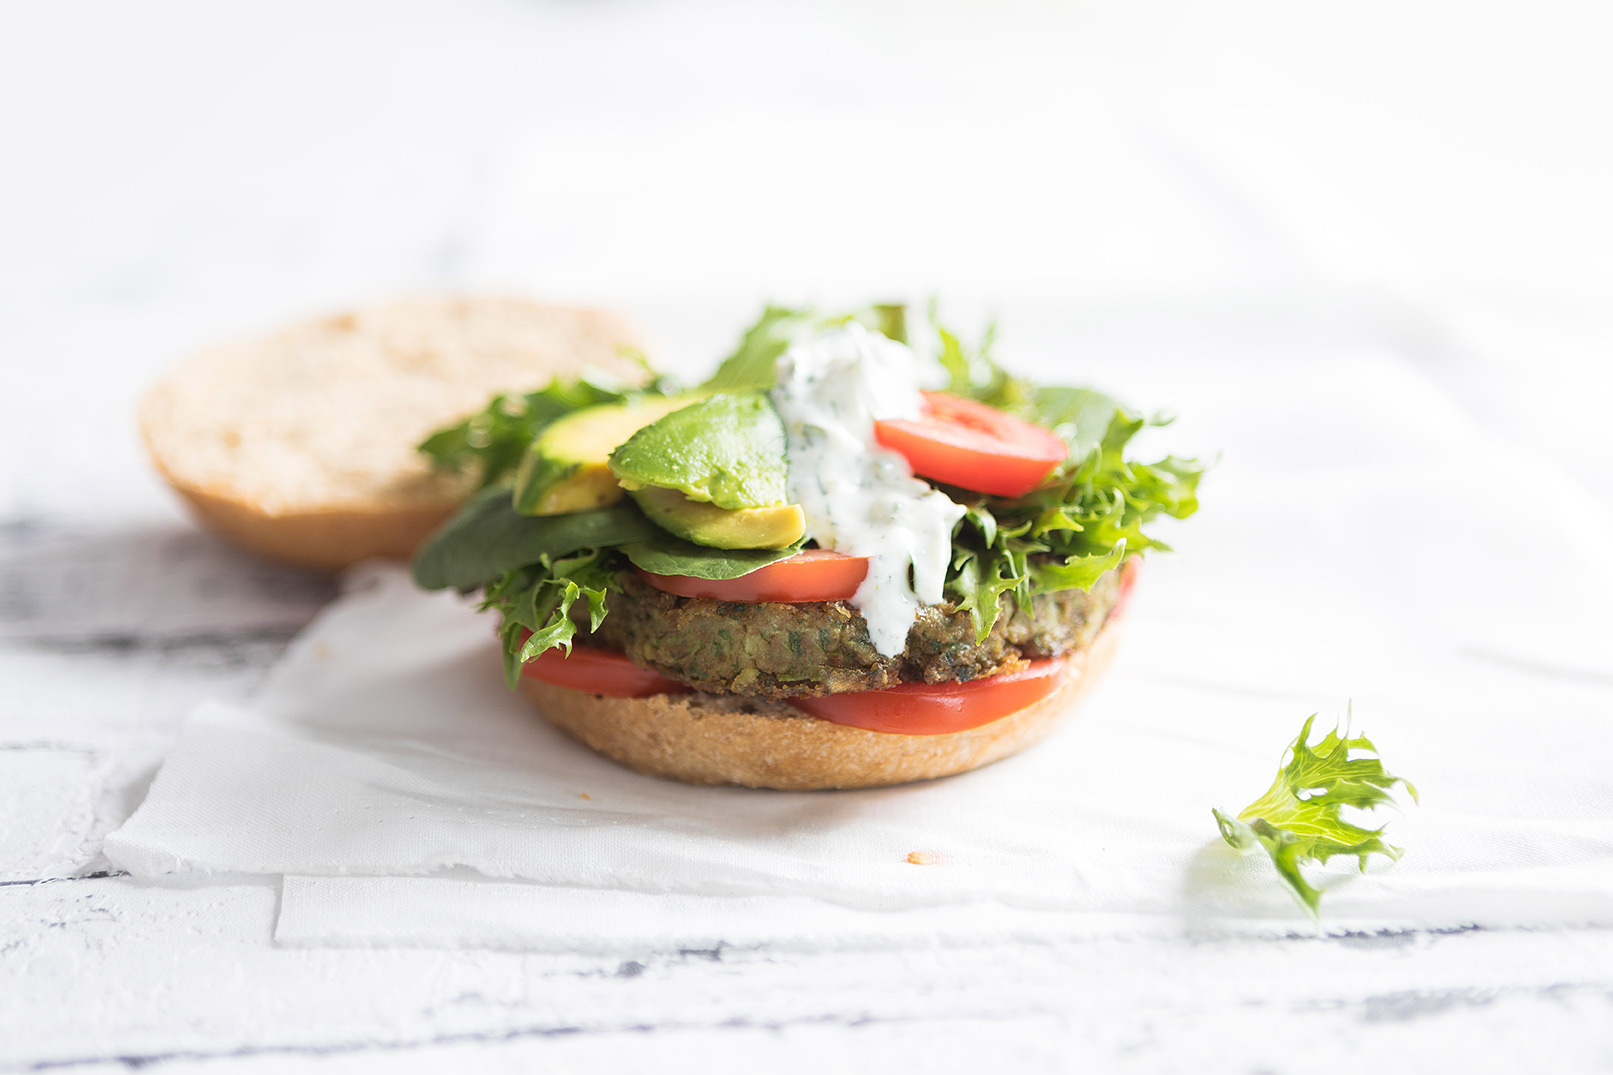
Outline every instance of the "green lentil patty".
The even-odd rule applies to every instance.
[[[1067,654],[1090,645],[1118,596],[1118,572],[1110,571],[1088,592],[1069,590],[1035,597],[1029,610],[1007,604],[985,641],[977,641],[970,615],[947,603],[923,608],[909,633],[903,653],[893,659],[877,654],[862,616],[844,601],[796,604],[731,602],[681,597],[656,590],[629,573],[621,578],[621,590],[609,595],[609,612],[593,642],[623,651],[630,659],[702,691],[771,699],[885,688],[907,682],[967,681],[1012,670],[1025,661]]]

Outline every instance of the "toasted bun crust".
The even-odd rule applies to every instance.
[[[589,367],[631,382],[643,379],[643,370],[622,352],[639,345],[623,321],[600,311],[544,305],[512,297],[413,299],[380,304],[295,325],[258,339],[215,347],[181,363],[147,393],[140,407],[140,427],[155,466],[207,527],[254,552],[305,566],[335,570],[372,555],[405,556],[470,492],[471,475],[433,474],[414,446],[434,430],[481,409],[496,391],[531,391],[552,377]]]
[[[1070,674],[1058,692],[1037,704],[981,727],[938,736],[912,736],[873,732],[813,718],[784,703],[758,701],[739,696],[691,693],[625,700],[560,688],[523,676],[520,689],[549,721],[595,750],[642,773],[699,784],[728,784],[786,790],[869,788],[953,775],[995,762],[1040,740],[1092,686],[1111,660],[1118,641],[1119,625],[1112,617],[1088,648],[1069,657]]]

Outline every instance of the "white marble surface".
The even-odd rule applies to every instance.
[[[1345,1069],[1501,1071],[1613,1069],[1613,936],[1603,931],[1459,931],[1252,942],[1135,939],[807,955],[757,949],[574,956],[491,951],[296,949],[271,944],[278,890],[270,882],[156,887],[105,874],[99,841],[131,811],[189,707],[204,695],[239,699],[332,591],[327,581],[255,563],[194,532],[146,469],[132,434],[131,401],[162,364],[203,341],[368,296],[413,289],[496,287],[620,306],[647,324],[673,366],[704,362],[761,299],[941,290],[961,313],[1001,309],[1006,343],[1034,362],[1168,403],[1172,368],[1348,344],[1393,365],[1551,466],[1552,502],[1605,518],[1613,500],[1608,468],[1613,224],[1606,8],[1589,4],[1363,3],[1328,12],[1284,3],[927,4],[484,3],[13,6],[0,15],[0,667],[0,1067],[91,1069],[530,1070],[897,1068],[1266,1072]],[[1524,663],[1517,675],[1599,675],[1594,654],[1561,668]],[[1215,427],[1186,413],[1184,436]]]

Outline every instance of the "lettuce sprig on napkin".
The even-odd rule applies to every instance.
[[[1315,714],[1304,723],[1270,789],[1235,817],[1212,809],[1223,839],[1233,847],[1248,853],[1261,848],[1268,854],[1279,876],[1310,915],[1318,917],[1322,892],[1304,876],[1301,867],[1313,862],[1324,863],[1336,855],[1355,856],[1363,873],[1370,855],[1379,853],[1397,861],[1403,850],[1382,840],[1383,826],[1368,828],[1346,818],[1344,808],[1367,810],[1396,801],[1390,792],[1399,783],[1415,802],[1418,792],[1410,782],[1388,773],[1366,736],[1339,735],[1337,727],[1313,746],[1308,742]]]

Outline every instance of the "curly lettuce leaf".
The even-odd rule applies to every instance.
[[[937,304],[932,301],[929,310],[929,321],[938,346],[934,357],[947,375],[948,381],[945,390],[951,394],[966,397],[1005,410],[1016,410],[1024,404],[1032,387],[1009,374],[991,355],[996,335],[995,321],[988,323],[978,343],[972,348],[966,346],[959,335],[942,324],[939,319]]]
[[[1387,772],[1367,737],[1340,736],[1336,727],[1314,746],[1308,742],[1315,715],[1310,716],[1287,752],[1288,759],[1266,793],[1234,817],[1212,809],[1223,839],[1245,853],[1261,847],[1269,855],[1281,879],[1313,918],[1319,914],[1321,892],[1304,877],[1300,867],[1308,862],[1324,863],[1335,855],[1355,855],[1363,872],[1369,855],[1379,853],[1397,861],[1403,851],[1382,840],[1383,826],[1368,829],[1341,816],[1344,807],[1366,810],[1395,801],[1389,791],[1399,783],[1415,802],[1418,794],[1411,783]],[[1350,757],[1350,751],[1372,751],[1373,757]]]
[[[1170,548],[1145,534],[1142,526],[1161,515],[1183,520],[1198,511],[1197,489],[1204,468],[1194,460],[1168,457],[1151,464],[1125,459],[1126,444],[1148,423],[1117,406],[1098,445],[1077,463],[1072,456],[1050,484],[1003,508],[1011,515],[1033,513],[1036,520],[1030,535],[1052,542],[1065,556],[1107,553],[1122,541],[1131,552]]]
[[[995,516],[980,502],[968,509],[953,532],[953,559],[945,589],[956,608],[969,613],[978,641],[984,641],[1001,613],[1004,593],[1012,593],[1016,600],[1028,603],[1031,598],[1029,552],[1018,540],[1024,530],[1006,530],[1000,527]]]
[[[1127,556],[1169,546],[1145,532],[1145,525],[1162,515],[1183,519],[1197,511],[1197,486],[1204,469],[1194,461],[1168,457],[1150,465],[1124,458],[1128,442],[1146,424],[1106,396],[1082,389],[1035,389],[1021,414],[1060,433],[1071,446],[1071,455],[1048,484],[1015,501],[953,491],[954,498],[974,501],[953,534],[954,556],[946,591],[956,605],[970,612],[980,640],[991,631],[1005,594],[1024,607],[1037,595],[1067,589],[1088,590]],[[1047,410],[1030,410],[1040,398]]]
[[[479,610],[494,610],[501,614],[500,638],[503,644],[506,683],[513,690],[518,683],[522,664],[551,648],[560,647],[569,654],[578,625],[572,613],[579,602],[583,603],[591,630],[597,630],[606,616],[606,599],[620,570],[620,563],[612,550],[580,549],[565,557],[542,556],[536,563],[504,573],[488,585]]]
[[[1039,490],[1013,500],[947,490],[971,509],[955,530],[953,566],[947,586],[948,598],[971,614],[978,638],[985,639],[1006,599],[1024,605],[1037,595],[1066,589],[1088,590],[1128,555],[1169,547],[1143,530],[1146,524],[1163,514],[1182,520],[1198,510],[1197,487],[1204,468],[1194,460],[1169,457],[1150,464],[1126,459],[1125,450],[1135,435],[1149,423],[1106,394],[1087,388],[1036,385],[1012,376],[993,358],[994,326],[989,324],[979,343],[971,349],[939,322],[933,303],[929,317],[939,343],[937,359],[948,377],[947,391],[1000,408],[1058,434],[1070,448],[1066,459]]]

